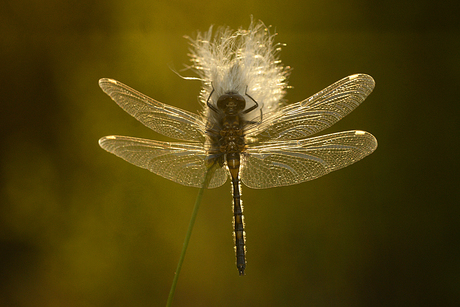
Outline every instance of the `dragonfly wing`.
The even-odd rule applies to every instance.
[[[364,74],[355,74],[342,79],[307,99],[284,107],[278,111],[271,115],[265,117],[262,123],[249,127],[246,132],[248,136],[253,137],[258,141],[302,139],[329,127],[351,112],[355,108],[360,105],[373,90],[375,83],[371,76]]]
[[[202,187],[207,169],[206,152],[203,147],[197,143],[177,143],[163,142],[145,139],[122,136],[107,136],[100,139],[99,143],[102,148],[131,163],[137,166],[148,170],[167,179],[186,186],[197,187]],[[208,187],[211,188],[219,187],[225,183],[228,175],[225,169],[220,167],[215,170]]]
[[[243,158],[243,166],[241,172],[241,180],[247,187],[259,189],[291,185],[314,179],[354,163],[373,152],[377,146],[377,140],[372,134],[362,131],[347,131],[301,140],[282,141],[270,142],[248,148]]]
[[[204,137],[205,125],[198,115],[157,101],[133,89],[122,83],[112,79],[103,78],[99,80],[99,84],[102,90],[114,100],[119,106],[146,126],[151,129],[161,134],[175,139],[193,141],[203,141]]]

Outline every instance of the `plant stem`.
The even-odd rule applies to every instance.
[[[202,186],[199,191],[196,199],[195,204],[189,224],[185,239],[183,245],[179,260],[173,280],[166,306],[169,307],[171,306],[177,284],[179,275],[182,267],[183,262],[185,258],[185,254],[189,243],[193,227],[197,216],[198,210],[200,206],[202,197],[204,191],[207,187],[212,176],[214,168],[214,164],[209,167],[205,176],[205,179]]]

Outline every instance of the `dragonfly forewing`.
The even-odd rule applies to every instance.
[[[373,78],[365,74],[356,74],[344,78],[338,81],[321,91],[307,99],[284,107],[270,116],[265,117],[260,125],[253,125],[245,133],[260,142],[271,140],[288,140],[301,139],[314,134],[331,126],[359,106],[372,91],[375,85]]]
[[[194,143],[185,143],[163,142],[138,138],[122,136],[108,136],[100,139],[99,143],[102,148],[131,163],[137,166],[148,170],[167,179],[186,186],[197,187],[202,187],[208,167],[207,156],[202,144]],[[226,169],[217,166],[207,188],[215,188],[223,185],[226,181],[228,175]]]
[[[356,162],[373,152],[377,147],[377,140],[372,134],[362,131],[346,131],[300,140],[270,142],[249,148],[243,158],[241,177],[242,182],[248,187],[260,189],[291,185],[314,179],[336,170],[340,169]]]
[[[137,91],[122,83],[112,79],[104,78],[99,80],[99,84],[102,90],[114,100],[119,106],[146,126],[151,129],[165,136],[180,140],[191,141],[197,141],[202,142],[204,138],[205,125],[199,115],[157,101]]]

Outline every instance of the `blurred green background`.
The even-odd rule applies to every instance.
[[[125,113],[99,89],[97,82],[102,76],[117,79],[160,101],[192,111],[198,111],[199,81],[184,81],[171,71],[188,63],[188,43],[183,37],[207,30],[211,24],[248,27],[251,14],[277,29],[279,42],[287,43],[280,56],[284,63],[293,67],[287,99],[290,103],[304,99],[345,76],[363,71],[376,79],[376,89],[360,107],[325,133],[354,129],[372,132],[380,143],[376,152],[353,166],[300,185],[264,190],[243,189],[247,237],[247,277],[238,277],[233,251],[230,185],[205,192],[177,289],[174,306],[456,306],[460,305],[459,146],[460,25],[458,1],[231,1],[117,1],[9,0],[0,5],[0,102],[0,178],[0,306],[164,306],[198,189],[184,187],[136,167],[100,149],[96,141],[104,135],[117,134],[165,140]]]

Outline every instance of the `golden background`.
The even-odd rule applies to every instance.
[[[278,31],[277,41],[288,44],[279,55],[284,63],[293,67],[287,98],[290,103],[302,100],[349,74],[368,73],[376,80],[376,89],[358,109],[324,133],[355,129],[370,131],[380,141],[376,152],[356,164],[313,181],[294,186],[264,190],[243,189],[247,237],[247,276],[239,277],[234,261],[230,185],[205,192],[176,292],[173,306],[456,306],[460,305],[459,194],[459,138],[460,34],[458,1],[271,1],[61,1],[16,0],[0,5],[0,180],[0,306],[164,306],[198,190],[181,186],[134,166],[100,149],[96,141],[102,136],[116,134],[166,140],[125,113],[96,84],[101,77],[112,77],[158,100],[194,112],[198,110],[199,82],[182,80],[170,68],[180,71],[188,63],[188,42],[182,36],[206,30],[213,24],[248,28],[251,13]]]

